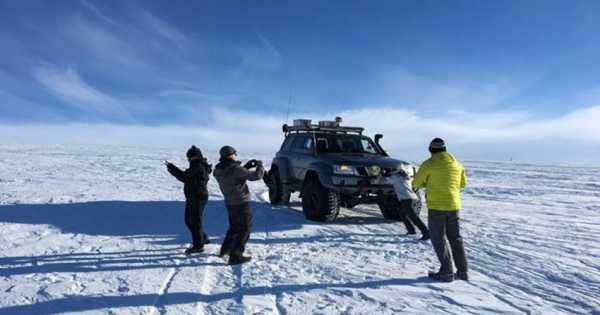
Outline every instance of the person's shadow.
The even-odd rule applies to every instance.
[[[136,202],[114,201],[61,204],[16,205],[0,206],[0,222],[10,223],[51,225],[64,233],[81,234],[97,236],[111,236],[128,239],[137,238],[159,245],[182,245],[175,247],[149,247],[154,249],[139,248],[121,252],[107,252],[101,249],[83,250],[73,253],[61,254],[0,257],[0,276],[7,276],[32,273],[116,271],[120,270],[166,268],[172,266],[175,258],[181,258],[184,245],[190,241],[189,233],[183,222],[184,203],[171,201]],[[204,228],[212,242],[219,243],[223,238],[228,226],[228,217],[223,201],[215,201],[209,200],[204,211]],[[263,232],[267,229],[271,232],[301,228],[303,221],[301,216],[288,212],[281,215],[288,216],[285,220],[276,224],[254,224],[252,232]],[[252,203],[255,220],[265,216],[271,217],[283,209],[275,209],[264,203]]]

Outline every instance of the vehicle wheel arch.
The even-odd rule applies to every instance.
[[[275,158],[272,163],[271,170],[275,168],[278,171],[283,182],[289,182],[289,175],[288,162],[286,158]]]
[[[319,176],[318,171],[317,171],[313,169],[309,169],[306,173],[304,179],[302,183],[302,186],[300,191],[303,191],[305,187],[307,184],[308,183],[315,180],[319,182],[320,184],[320,180]]]

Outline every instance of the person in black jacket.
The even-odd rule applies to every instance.
[[[208,200],[208,194],[207,185],[211,171],[211,166],[196,146],[192,146],[186,153],[189,163],[189,168],[183,171],[170,162],[166,162],[168,172],[180,181],[184,183],[184,194],[186,199],[185,208],[185,223],[191,234],[192,238],[192,246],[184,251],[186,254],[199,253],[203,251],[205,244],[209,243],[207,235],[203,232],[202,225],[202,216],[204,208]]]

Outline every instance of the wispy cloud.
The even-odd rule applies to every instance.
[[[103,21],[113,25],[117,25],[117,23],[112,19],[105,14],[100,11],[92,2],[85,0],[81,0],[81,4],[90,11]]]
[[[259,39],[265,49],[271,54],[273,58],[281,60],[283,59],[282,55],[279,50],[275,48],[271,41],[266,38],[263,34],[257,31],[255,33]]]
[[[215,94],[207,93],[203,91],[195,89],[179,88],[169,88],[159,92],[158,95],[165,100],[171,101],[178,100],[188,104],[192,103],[217,107],[230,106],[239,102],[240,100],[239,96],[235,94]]]
[[[127,115],[125,110],[118,100],[93,87],[82,79],[76,69],[69,67],[65,69],[60,69],[55,66],[48,65],[36,66],[32,71],[32,76],[50,92],[61,99],[67,104],[81,111],[94,113]]]
[[[180,49],[184,47],[187,40],[186,36],[175,27],[169,23],[153,14],[142,6],[137,6],[135,9],[135,14],[145,27],[150,30],[154,32],[163,38],[170,41],[176,45]]]
[[[456,111],[473,111],[477,109],[481,111],[494,111],[540,79],[542,73],[523,75],[516,75],[510,78],[506,78],[499,76],[482,74],[478,77],[474,77],[454,75],[447,78],[420,75],[400,67],[391,67],[387,69],[382,69],[375,79],[375,86],[369,95],[379,104],[396,104],[418,108],[423,111],[437,112]]]
[[[246,45],[233,47],[238,54],[242,58],[241,69],[239,70],[247,70],[251,72],[260,71],[267,71],[267,72],[276,70],[280,68],[284,65],[284,60],[282,55],[268,39],[260,32],[255,32],[255,34],[258,39],[258,45]]]
[[[383,144],[393,156],[410,161],[418,161],[427,157],[427,146],[432,137],[441,137],[447,140],[449,148],[462,159],[500,159],[512,157],[520,161],[600,163],[600,127],[597,123],[600,119],[600,105],[573,112],[564,116],[545,120],[519,120],[523,113],[515,113],[515,119],[499,123],[492,123],[487,128],[483,122],[474,121],[468,124],[449,121],[438,118],[426,118],[411,110],[387,108],[375,108],[337,113],[343,117],[345,125],[365,126],[367,134],[384,133]],[[286,118],[258,113],[220,109],[208,111],[211,123],[203,126],[160,126],[156,127],[112,125],[34,125],[25,127],[5,125],[0,126],[0,130],[11,143],[50,143],[99,144],[183,146],[193,143],[212,150],[218,149],[221,145],[228,144],[246,152],[275,153],[284,138],[280,128]],[[335,114],[305,113],[296,117],[319,119],[332,119]],[[491,121],[489,117],[482,117],[487,122]],[[481,116],[473,115],[474,119]]]
[[[109,70],[115,67],[138,67],[144,64],[143,49],[139,44],[139,39],[135,39],[129,40],[125,31],[119,34],[111,29],[98,23],[87,20],[80,17],[74,17],[61,23],[58,30],[60,34],[64,36],[69,48],[80,53],[87,58],[93,58],[94,64],[105,64]]]

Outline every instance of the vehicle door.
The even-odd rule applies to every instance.
[[[293,143],[297,137],[295,134],[289,134],[285,139],[280,149],[276,155],[276,160],[278,160],[278,165],[280,168],[280,173],[284,182],[294,181],[294,177],[292,166],[291,168],[292,162],[293,157],[294,159],[294,154],[292,151],[292,147]]]
[[[293,142],[292,147],[292,151],[294,155],[293,161],[291,166],[293,170],[294,177],[298,180],[303,180],[305,176],[307,170],[314,158],[313,151],[314,153],[314,140],[312,134],[302,134],[297,136],[297,139]]]

